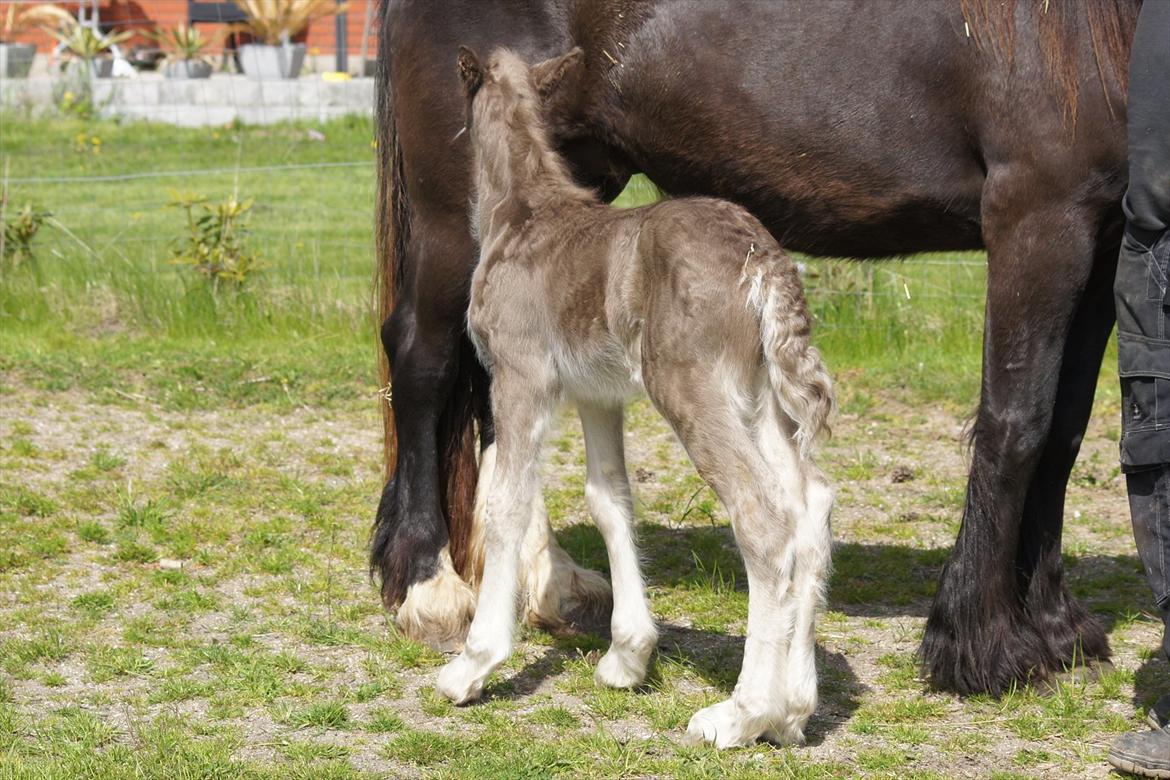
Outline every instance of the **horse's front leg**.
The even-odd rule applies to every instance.
[[[1116,230],[1099,241],[1094,269],[1072,324],[1066,344],[1050,433],[1026,497],[1017,563],[1026,610],[1042,637],[1047,639],[1062,667],[1108,659],[1111,650],[1103,627],[1070,594],[1063,575],[1061,541],[1067,484],[1091,413],[1098,374],[1114,320],[1112,288],[1119,248],[1120,212],[1118,208]]]
[[[1055,194],[1041,205],[1022,209],[1021,201],[1036,201],[1046,186],[1059,181],[1059,172],[1037,170],[1035,166],[993,165],[985,185],[983,205],[984,233],[989,259],[982,389],[964,514],[956,545],[942,574],[920,651],[925,670],[935,686],[961,692],[1002,694],[1015,684],[1044,678],[1060,667],[1060,656],[1024,604],[1027,577],[1019,571],[1021,553],[1041,533],[1059,534],[1059,528],[1039,528],[1040,515],[1025,513],[1028,496],[1049,440],[1066,342],[1092,269],[1100,206],[1070,203],[1067,193]],[[1059,569],[1049,570],[1050,586],[1062,587]]]
[[[535,490],[527,533],[521,551],[521,585],[525,598],[523,619],[532,626],[553,631],[575,624],[591,626],[608,619],[612,605],[612,592],[609,584],[600,573],[581,567],[559,546],[549,521],[543,495]],[[482,575],[484,526],[487,498],[495,468],[497,450],[493,432],[491,443],[486,446],[481,457],[472,533],[473,581],[477,582]]]
[[[440,670],[436,686],[439,692],[457,704],[476,700],[481,694],[485,680],[511,654],[517,617],[521,547],[530,522],[532,504],[539,494],[539,451],[553,408],[554,394],[550,382],[539,382],[540,371],[515,371],[504,367],[493,375],[493,414],[497,437],[496,463],[487,494],[484,522],[484,564],[478,604],[462,653]]]

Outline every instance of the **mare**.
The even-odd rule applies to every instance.
[[[370,565],[404,632],[438,646],[459,647],[474,613],[482,562],[482,514],[474,508],[495,463],[489,380],[465,332],[470,286],[479,251],[471,227],[472,157],[466,137],[456,139],[467,109],[454,64],[460,43],[484,51],[505,45],[532,63],[580,46],[585,61],[544,108],[549,131],[578,183],[612,199],[637,171],[674,196],[713,195],[745,206],[787,249],[861,259],[925,251],[987,249],[988,265],[983,372],[961,528],[931,607],[920,652],[925,674],[941,689],[993,693],[1110,655],[1105,630],[1068,591],[1061,558],[1065,489],[1091,410],[1096,378],[1114,317],[1111,289],[1123,223],[1120,200],[1126,186],[1125,77],[1139,0],[520,0],[386,0],[381,6],[378,102],[378,283],[386,379],[393,387],[393,409],[386,408],[386,481],[371,540]],[[521,568],[528,620],[549,627],[608,604],[608,586],[595,574],[576,567],[557,545],[537,499]]]

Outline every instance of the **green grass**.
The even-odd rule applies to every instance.
[[[747,613],[746,580],[724,512],[645,401],[628,411],[630,459],[639,503],[638,527],[652,608],[663,624],[663,640],[647,685],[634,692],[598,690],[591,677],[607,640],[594,634],[559,636],[524,627],[517,655],[488,684],[486,702],[458,709],[434,694],[433,674],[444,657],[393,633],[366,573],[365,544],[381,480],[374,331],[369,316],[373,212],[372,126],[356,118],[320,126],[327,141],[314,141],[302,126],[192,130],[71,120],[29,121],[0,118],[0,157],[8,159],[12,203],[38,202],[59,220],[40,234],[37,265],[3,269],[0,279],[0,594],[0,776],[17,778],[618,777],[933,777],[964,761],[1003,777],[1079,776],[1100,765],[1110,737],[1137,725],[1137,708],[1170,684],[1166,667],[1152,651],[1156,632],[1125,521],[1115,453],[1117,394],[1108,357],[1085,453],[1074,474],[1065,552],[1072,589],[1109,624],[1119,668],[1096,682],[1064,685],[1049,697],[1023,691],[1002,701],[960,700],[925,690],[913,658],[926,611],[963,505],[965,464],[958,433],[977,397],[984,275],[981,255],[927,256],[877,264],[802,258],[818,341],[837,379],[843,415],[821,461],[839,487],[834,572],[818,633],[821,700],[807,748],[758,747],[724,753],[680,743],[691,713],[727,695],[735,683]],[[182,214],[166,207],[172,188],[256,198],[252,238],[266,265],[245,292],[212,294],[200,277],[167,262]],[[605,548],[585,513],[580,428],[567,412],[559,418],[547,455],[546,498],[562,546],[583,565],[607,570]],[[141,170],[184,171],[223,167],[224,173],[117,181],[23,182],[30,177],[106,176]],[[359,167],[233,173],[230,169],[349,161]],[[633,206],[655,195],[639,178],[620,201]]]

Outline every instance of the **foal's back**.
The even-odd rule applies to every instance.
[[[522,296],[541,303],[523,317],[540,317],[545,308],[548,319],[540,330],[547,347],[555,353],[562,385],[570,396],[583,400],[622,399],[657,371],[687,369],[723,372],[738,385],[748,385],[763,367],[759,312],[747,301],[752,281],[762,268],[786,277],[793,287],[791,302],[797,314],[804,316],[804,303],[791,262],[768,231],[744,209],[730,202],[706,198],[683,198],[631,209],[563,204],[532,216],[529,228],[517,235],[507,278],[514,295],[517,285],[531,288]]]

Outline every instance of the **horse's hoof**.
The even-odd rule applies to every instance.
[[[596,683],[604,687],[623,689],[633,688],[641,684],[645,678],[648,662],[640,659],[628,651],[611,647],[598,664],[594,677]]]
[[[688,724],[685,742],[692,745],[709,744],[721,749],[751,745],[762,735],[763,729],[753,729],[739,717],[738,709],[732,699],[728,699],[698,711],[693,715]]]
[[[440,568],[437,574],[428,580],[414,584],[407,591],[406,597],[396,611],[395,626],[406,637],[445,654],[462,650],[475,610],[477,594],[452,570]]]
[[[464,655],[460,655],[441,668],[437,676],[435,688],[438,693],[457,705],[463,705],[479,699],[482,694],[483,684],[468,660]]]
[[[601,633],[607,631],[612,611],[612,590],[605,578],[597,572],[579,567],[557,546],[550,550],[548,570],[534,570],[531,574],[535,581],[529,583],[528,609],[526,618],[529,624],[555,634]]]

